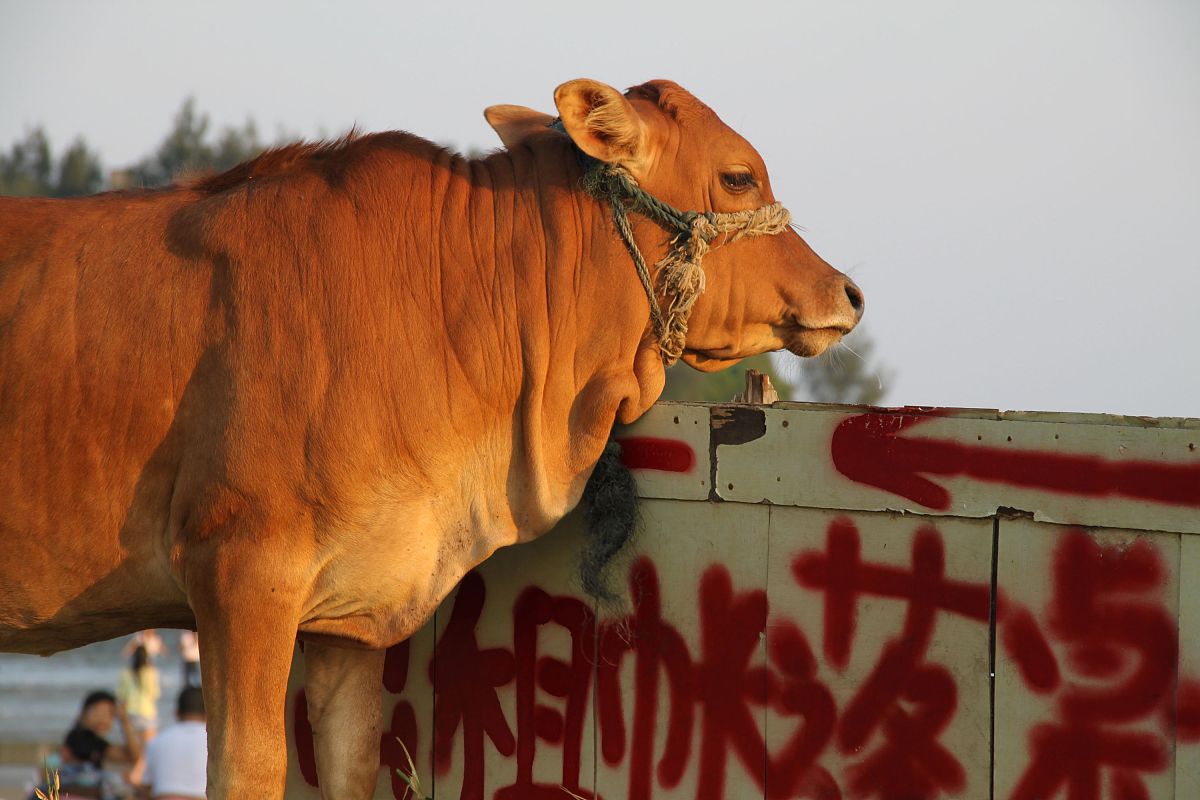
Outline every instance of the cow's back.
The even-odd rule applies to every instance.
[[[70,201],[0,199],[0,550],[0,647],[45,651],[74,645],[78,625],[100,625],[85,618],[100,610],[121,610],[132,627],[152,620],[146,597],[177,594],[161,566],[162,538],[180,440],[177,412],[199,356],[211,280],[209,270],[170,251],[167,232],[172,216],[186,200],[182,191],[110,194]],[[22,639],[21,629],[43,625],[36,638]]]

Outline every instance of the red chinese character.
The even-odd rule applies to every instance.
[[[836,718],[835,702],[829,690],[816,679],[817,665],[810,646],[803,632],[791,620],[773,620],[769,623],[767,643],[769,657],[777,671],[768,673],[771,706],[781,718],[800,717],[804,719],[781,749],[767,757],[765,790],[768,800],[784,800],[790,798],[812,798],[816,800],[840,800],[842,795],[832,776],[815,762],[831,739]]]
[[[654,565],[647,558],[639,558],[631,568],[629,582],[635,612],[630,618],[604,623],[600,635],[600,656],[597,681],[597,705],[603,758],[610,766],[620,763],[626,754],[626,734],[622,711],[622,688],[619,682],[619,670],[624,653],[635,652],[635,669],[633,725],[630,759],[628,800],[646,800],[652,796],[651,768],[655,753],[655,734],[659,697],[660,672],[664,673],[669,699],[669,713],[665,746],[657,771],[659,783],[668,788],[678,785],[687,763],[692,732],[693,712],[691,685],[691,659],[682,636],[661,617],[660,585]]]
[[[302,688],[293,698],[293,734],[301,776],[310,786],[318,787],[318,779],[316,765],[314,735],[311,723],[308,717],[308,709],[306,693]]]
[[[786,621],[774,622],[768,650],[774,669],[753,665],[768,618],[766,595],[761,589],[735,593],[728,569],[713,565],[702,575],[699,595],[700,653],[694,662],[680,633],[662,619],[659,580],[652,564],[644,558],[635,563],[629,579],[636,612],[629,618],[606,624],[602,630],[598,687],[602,751],[608,764],[620,763],[625,754],[625,734],[618,677],[622,656],[631,652],[636,656],[629,800],[652,797],[651,767],[655,753],[655,734],[661,681],[669,691],[667,737],[657,771],[658,783],[667,788],[677,786],[690,759],[694,720],[699,716],[698,793],[699,799],[724,797],[729,755],[735,754],[745,770],[770,797],[841,797],[827,772],[813,765],[831,736],[835,709],[830,692],[816,681],[812,652],[799,629]],[[768,755],[755,708],[770,704],[784,717],[801,717],[804,721],[776,754]]]
[[[1174,709],[1167,709],[1167,722],[1169,727],[1175,729],[1178,742],[1200,742],[1200,680],[1188,678],[1179,681],[1176,697],[1176,705]]]
[[[826,552],[804,553],[793,562],[793,571],[800,585],[824,592],[824,652],[831,665],[842,670],[847,664],[853,643],[859,598],[867,595],[905,600],[906,615],[902,634],[885,645],[879,661],[841,715],[836,736],[840,751],[853,754],[868,744],[876,730],[883,732],[883,744],[850,769],[850,790],[854,795],[879,798],[936,797],[941,791],[960,792],[965,784],[965,772],[956,758],[937,740],[957,708],[957,689],[949,672],[941,665],[924,663],[938,613],[945,610],[986,624],[990,614],[990,586],[946,579],[944,549],[940,534],[931,526],[922,526],[912,540],[912,569],[861,562],[859,532],[851,520],[839,517],[828,528]]]
[[[500,705],[497,688],[509,684],[514,678],[514,659],[511,651],[500,648],[480,650],[476,637],[476,627],[487,595],[483,580],[477,573],[471,572],[460,583],[448,623],[437,643],[430,671],[435,693],[434,756],[436,773],[445,774],[449,769],[455,735],[461,725],[463,733],[463,771],[462,800],[484,800],[484,736],[488,738],[500,754],[510,757],[514,752],[515,742]]]
[[[517,775],[515,783],[496,791],[495,800],[560,800],[567,796],[565,790],[582,797],[591,797],[579,785],[584,725],[594,662],[594,619],[591,609],[583,602],[573,597],[551,596],[538,587],[529,587],[522,592],[513,610],[515,661],[516,665]],[[533,765],[539,739],[562,747],[562,779],[548,785],[533,782]],[[561,626],[572,638],[570,661],[539,655],[539,629],[550,624]],[[538,688],[566,702],[563,711],[535,702]]]
[[[1159,600],[1167,578],[1156,550],[1144,538],[1128,546],[1102,547],[1081,530],[1064,535],[1055,555],[1054,595],[1047,611],[1048,631],[1066,655],[1064,670],[1028,612],[1016,607],[1006,614],[1003,642],[1029,687],[1042,693],[1055,691],[1059,719],[1036,726],[1030,734],[1031,762],[1012,794],[1013,800],[1054,797],[1063,792],[1073,800],[1099,799],[1105,773],[1109,774],[1116,797],[1127,800],[1150,797],[1141,774],[1165,771],[1169,761],[1165,737],[1146,730],[1123,730],[1120,726],[1144,720],[1159,711],[1170,718],[1177,665],[1177,634],[1175,621]]]
[[[401,798],[411,793],[407,784],[397,770],[402,770],[406,775],[412,767],[408,758],[417,758],[418,731],[414,709],[408,701],[397,701],[393,707],[388,727],[382,732],[380,746],[380,763],[387,767],[394,797]],[[385,656],[383,686],[390,694],[401,694],[406,687],[410,660],[410,646],[407,640],[388,649]]]
[[[766,704],[769,695],[768,680],[765,670],[752,668],[750,664],[765,629],[768,609],[765,590],[752,590],[734,594],[729,571],[722,566],[712,566],[702,576],[700,590],[700,657],[694,668],[694,689],[700,709],[701,745],[700,749],[697,800],[714,800],[725,796],[726,763],[730,749],[738,755],[746,769],[761,786],[764,782],[765,743],[750,708],[750,703]]]

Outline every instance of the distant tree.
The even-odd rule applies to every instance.
[[[194,97],[188,97],[175,116],[171,130],[153,154],[130,169],[133,184],[147,187],[165,185],[188,173],[223,170],[259,154],[264,148],[253,120],[248,120],[241,128],[227,127],[221,132],[215,142],[209,139],[210,120],[207,114],[198,111]]]
[[[38,126],[27,132],[24,138],[14,144],[8,154],[0,154],[0,193],[17,196],[46,196],[52,194],[53,188],[54,161],[48,139],[42,127]]]
[[[165,185],[188,173],[225,170],[262,152],[266,147],[253,120],[249,119],[241,126],[229,126],[212,136],[209,116],[198,110],[195,98],[188,97],[174,117],[170,131],[153,153],[128,168],[111,173],[112,187],[117,188],[155,187]],[[64,197],[94,193],[104,187],[104,172],[97,154],[89,149],[82,137],[78,137],[56,162],[44,129],[39,126],[30,130],[5,153],[0,153],[0,194],[23,196],[43,196]]]
[[[169,183],[180,173],[201,168],[212,160],[212,151],[204,142],[209,122],[207,115],[197,112],[194,98],[188,97],[176,115],[171,129],[154,154],[144,159],[132,168],[133,180],[143,186],[157,186]]]
[[[794,399],[815,402],[847,404],[878,405],[886,395],[891,379],[890,370],[872,361],[875,345],[860,326],[845,338],[844,342],[816,358],[798,361],[798,375],[794,380]]]
[[[217,170],[225,170],[260,154],[265,148],[265,144],[260,140],[256,125],[253,120],[248,120],[241,128],[228,127],[223,130],[213,149],[211,168]]]
[[[78,138],[56,162],[48,138],[40,126],[29,131],[24,138],[15,143],[7,154],[0,154],[0,194],[19,196],[40,196],[63,197],[93,193],[102,186],[102,172],[97,155],[89,150],[82,137]]]
[[[101,164],[97,154],[89,150],[83,138],[79,136],[62,156],[59,162],[57,184],[54,194],[59,197],[86,195],[99,191],[103,183],[103,176]]]

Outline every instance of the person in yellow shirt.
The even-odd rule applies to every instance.
[[[160,685],[158,669],[149,660],[147,649],[143,646],[138,646],[133,653],[130,666],[122,670],[118,680],[117,691],[118,701],[124,705],[134,728],[144,742],[152,738],[156,733],[158,717],[157,705],[160,695]]]
[[[161,690],[158,671],[152,662],[145,646],[139,644],[133,651],[130,665],[122,670],[117,683],[117,699],[125,708],[132,727],[142,746],[156,736],[158,717],[157,705]],[[139,784],[145,767],[144,759],[139,757],[126,777],[134,785]]]

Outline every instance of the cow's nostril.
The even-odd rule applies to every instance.
[[[848,299],[858,318],[861,319],[865,306],[865,301],[861,290],[851,281],[846,279],[845,290]]]

